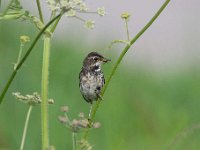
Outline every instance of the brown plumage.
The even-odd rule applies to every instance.
[[[111,60],[106,58],[96,52],[92,52],[88,54],[84,60],[83,63],[82,69],[79,75],[79,83],[80,91],[83,97],[87,102],[92,104],[92,102],[98,100],[96,99],[101,98],[101,91],[105,82],[104,76],[102,70],[101,71],[101,66],[102,64],[107,62]]]

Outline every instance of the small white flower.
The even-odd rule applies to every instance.
[[[46,0],[47,4],[51,5],[55,5],[55,1],[53,0]]]
[[[89,29],[93,29],[95,24],[95,21],[91,20],[87,20],[86,22],[85,20],[85,27]]]
[[[105,13],[105,8],[103,6],[102,8],[98,8],[97,11],[97,13],[101,16],[105,16],[106,12]]]
[[[70,10],[66,12],[66,16],[71,17],[77,16],[76,15],[76,11],[72,9],[70,9]]]
[[[82,112],[80,113],[79,114],[78,116],[81,118],[84,118],[84,113]]]
[[[56,11],[60,9],[60,5],[53,0],[46,0],[47,3],[50,10],[52,11]]]
[[[87,5],[85,3],[81,3],[80,5],[80,9],[79,7],[80,11],[87,11],[88,9]]]
[[[69,110],[68,106],[62,106],[61,109],[62,112],[68,112]]]
[[[57,3],[54,8],[55,11],[59,11],[61,7],[59,3]]]
[[[127,20],[129,19],[131,15],[130,14],[129,12],[124,12],[121,14],[121,18]]]
[[[62,7],[66,7],[66,8],[70,7],[70,5],[68,1],[64,1],[62,0],[60,3]]]
[[[23,36],[20,36],[20,42],[23,44],[28,43],[26,42],[30,42],[30,37],[25,35],[21,35]]]
[[[73,0],[73,1],[75,5],[79,5],[84,2],[81,0]]]
[[[94,128],[100,128],[101,126],[100,122],[95,122],[93,125]]]

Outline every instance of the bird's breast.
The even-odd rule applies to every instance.
[[[97,73],[91,73],[89,72],[83,76],[82,77],[80,80],[80,89],[82,94],[89,99],[97,99],[97,93],[98,95],[100,91],[96,91],[100,88],[101,89],[104,83],[103,77],[103,73],[98,72],[100,73],[96,74]]]

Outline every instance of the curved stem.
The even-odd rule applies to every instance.
[[[23,129],[23,134],[20,147],[20,150],[23,150],[24,145],[27,131],[29,120],[30,116],[33,106],[30,105],[28,110],[25,122],[24,131]]]
[[[160,8],[156,13],[150,20],[138,33],[130,42],[130,44],[127,44],[126,47],[125,47],[117,60],[117,61],[114,66],[109,77],[108,78],[108,79],[102,91],[102,96],[103,96],[111,80],[117,69],[117,68],[121,62],[123,58],[126,53],[130,48],[144,32],[148,29],[161,13],[163,11],[170,1],[171,0],[166,0]],[[99,99],[94,107],[93,107],[91,115],[91,120],[93,120],[94,119],[99,106],[101,101]],[[87,138],[89,131],[89,129],[86,129],[86,130],[83,137],[85,139]],[[90,123],[91,125],[91,122]]]
[[[38,34],[29,48],[24,56],[18,64],[13,72],[10,77],[3,90],[0,96],[0,104],[1,104],[5,95],[13,80],[17,73],[17,72],[25,61],[33,49],[35,45],[41,36],[50,25],[62,15],[63,14],[60,14],[58,15],[46,24],[45,26]]]

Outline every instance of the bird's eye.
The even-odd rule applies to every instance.
[[[94,57],[94,60],[97,61],[99,59],[96,57]]]

